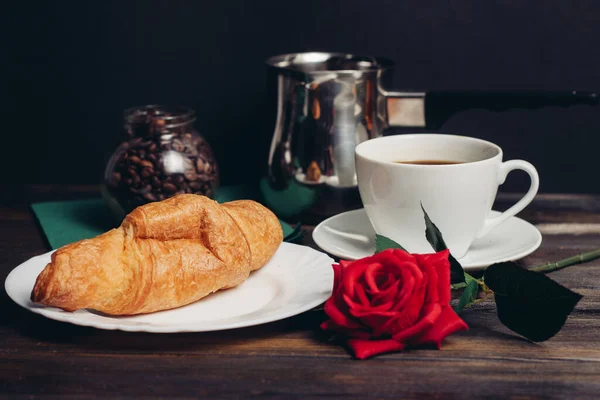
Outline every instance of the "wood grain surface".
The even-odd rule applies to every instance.
[[[396,399],[419,398],[596,398],[600,397],[600,260],[551,273],[551,278],[584,295],[561,332],[547,342],[535,344],[514,335],[498,321],[493,300],[486,301],[464,311],[462,315],[471,329],[446,338],[441,351],[422,349],[381,356],[367,361],[355,361],[343,347],[333,343],[317,327],[326,316],[319,309],[280,321],[250,328],[210,333],[156,334],[97,330],[49,320],[17,307],[2,290],[0,297],[0,396],[4,398],[245,398],[391,398]],[[540,195],[520,217],[539,225],[545,237],[540,249],[522,261],[522,266],[532,266],[600,247],[600,197],[577,195]],[[32,201],[73,199],[98,196],[96,187],[40,186],[0,186],[0,278],[3,282],[12,269],[32,256],[48,251],[47,244],[28,206]],[[515,196],[505,194],[494,208],[503,210]],[[308,228],[304,243],[313,247]]]

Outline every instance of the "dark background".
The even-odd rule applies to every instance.
[[[1,12],[0,23],[5,83],[2,93],[2,179],[8,183],[100,183],[106,157],[118,143],[123,108],[150,103],[180,103],[198,110],[197,129],[206,136],[216,152],[225,185],[258,179],[266,164],[265,158],[272,131],[271,110],[267,110],[264,58],[281,53],[315,50],[352,52],[388,56],[397,62],[394,85],[396,89],[435,90],[600,90],[600,1],[452,1],[298,0],[290,1],[162,1],[150,0],[142,1],[15,1]],[[505,158],[526,158],[539,168],[544,192],[600,192],[597,174],[600,122],[600,107],[577,106],[569,108],[553,107],[535,111],[515,110],[501,113],[473,110],[454,116],[441,131],[490,139],[505,148]],[[508,180],[506,189],[523,190],[526,181],[519,177]]]

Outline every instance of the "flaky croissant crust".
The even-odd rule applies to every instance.
[[[250,272],[264,266],[274,254],[282,241],[283,235],[279,221],[272,212],[254,201],[244,200],[220,204],[203,196],[187,194],[138,207],[127,216],[119,227],[92,239],[83,240],[60,248],[52,256],[51,261],[39,275],[31,295],[32,301],[70,311],[87,308],[113,315],[128,315],[153,312],[182,306],[198,300],[218,290],[239,285],[247,278]]]

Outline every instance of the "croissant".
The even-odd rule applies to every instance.
[[[179,307],[196,301],[218,290],[236,286],[244,282],[251,272],[264,266],[274,254],[282,241],[283,234],[280,223],[273,213],[258,203],[247,200],[236,201],[220,204],[204,196],[185,194],[162,201],[140,206],[127,215],[120,226],[94,238],[80,241],[64,246],[52,254],[51,261],[38,276],[31,295],[31,301],[71,311],[88,308],[112,315],[129,315],[147,313]]]

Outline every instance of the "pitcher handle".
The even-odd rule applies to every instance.
[[[384,110],[389,126],[434,129],[438,129],[456,113],[470,109],[484,109],[494,111],[502,111],[519,108],[528,109],[534,109],[549,106],[556,106],[567,107],[579,104],[598,105],[600,101],[599,93],[583,91],[499,91],[411,92],[397,92],[381,90],[385,105]]]

